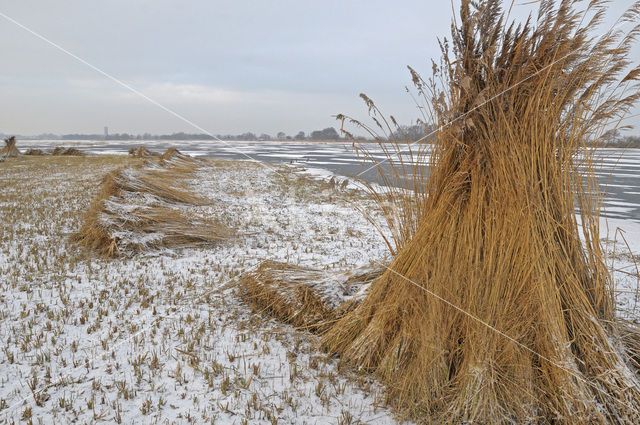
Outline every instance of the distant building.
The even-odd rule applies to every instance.
[[[108,128],[106,125],[104,128],[104,138],[107,139],[108,139],[109,134],[108,133]]]

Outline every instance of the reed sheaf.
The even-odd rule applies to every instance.
[[[256,311],[267,314],[301,329],[316,333],[322,333],[336,320],[352,309],[359,303],[367,292],[371,282],[382,273],[382,267],[367,267],[349,272],[332,272],[267,260],[261,263],[256,269],[241,275],[237,282],[240,296]]]
[[[189,176],[206,164],[181,153],[176,148],[169,148],[163,155],[153,154],[144,148],[132,153],[134,157],[157,157],[157,159],[145,161],[132,167],[126,167],[110,173],[103,180],[100,191],[86,213],[83,225],[72,239],[80,244],[107,256],[116,257],[125,252],[133,253],[161,247],[189,246],[219,242],[231,238],[233,232],[228,227],[213,218],[209,219],[191,217],[185,209],[189,206],[206,205],[209,201],[192,193],[186,182]]]
[[[475,2],[463,0],[458,17],[452,25],[452,40],[442,42],[443,60],[434,66],[434,78],[427,81],[411,71],[417,90],[430,105],[428,120],[435,128],[430,147],[417,146],[413,160],[427,160],[430,174],[416,173],[412,183],[420,192],[407,198],[399,191],[391,192],[405,208],[389,219],[395,235],[395,257],[384,274],[374,281],[365,300],[330,327],[323,337],[323,346],[357,368],[376,372],[387,385],[390,399],[402,412],[431,423],[551,423],[558,424],[597,423],[634,424],[640,419],[640,387],[638,363],[639,328],[616,318],[612,281],[599,238],[600,194],[595,175],[593,152],[586,146],[618,121],[639,98],[640,66],[630,66],[629,50],[640,31],[640,3],[635,3],[619,20],[625,31],[598,32],[606,10],[606,1],[540,1],[538,15],[519,25],[512,23],[498,0]],[[391,133],[396,120],[383,118],[372,101],[365,97],[378,127]],[[393,174],[406,175],[405,164],[396,160]]]
[[[16,157],[20,156],[20,152],[16,146],[16,140],[15,135],[11,137],[6,139],[4,139],[5,145],[1,150],[0,148],[0,156],[12,157]]]

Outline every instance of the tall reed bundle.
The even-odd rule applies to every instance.
[[[11,137],[4,140],[5,144],[5,147],[0,150],[0,156],[11,157],[17,157],[20,155],[20,151],[17,149],[16,144],[16,140],[15,135]]]
[[[434,78],[427,83],[412,71],[417,90],[432,103],[431,118],[437,129],[429,155],[430,175],[419,174],[421,194],[408,203],[414,210],[399,217],[397,254],[386,272],[374,282],[367,298],[328,330],[322,339],[326,348],[341,355],[343,361],[379,374],[388,386],[390,398],[403,412],[437,423],[637,423],[640,413],[640,387],[638,371],[638,328],[626,323],[623,329],[615,317],[611,277],[605,265],[599,238],[600,193],[595,179],[593,153],[584,145],[612,121],[618,120],[639,97],[640,66],[625,75],[629,48],[640,30],[640,3],[636,3],[621,19],[634,27],[627,33],[612,30],[597,38],[591,34],[605,14],[605,1],[592,0],[578,12],[579,0],[541,1],[538,17],[520,25],[509,24],[498,0],[462,1],[458,23],[452,26],[452,43],[442,42],[443,66],[434,66]]]
[[[83,226],[74,237],[75,241],[104,255],[115,257],[126,251],[136,252],[151,248],[182,246],[213,243],[229,239],[233,233],[228,227],[214,219],[195,219],[186,214],[184,207],[191,205],[206,205],[208,201],[192,193],[184,182],[188,175],[198,169],[201,163],[183,155],[177,158],[160,159],[159,163],[147,162],[137,167],[124,168],[108,174],[103,181],[101,190],[87,212]]]

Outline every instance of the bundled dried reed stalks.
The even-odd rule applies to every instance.
[[[159,163],[164,166],[168,164],[175,168],[184,167],[188,168],[193,166],[201,162],[201,160],[192,157],[184,154],[175,148],[172,147],[167,149],[167,151],[160,156]]]
[[[133,157],[137,158],[141,158],[156,157],[161,155],[157,152],[151,151],[145,146],[141,146],[137,147],[133,147],[129,149],[128,154]]]
[[[279,319],[298,327],[304,327],[314,331],[326,321],[331,319],[331,311],[317,293],[307,285],[311,282],[316,282],[324,278],[321,271],[294,266],[289,264],[270,261],[265,261],[253,272],[243,275],[238,282],[241,295],[257,310],[268,313]]]
[[[428,120],[437,127],[430,153],[420,146],[413,160],[425,159],[430,165],[430,174],[416,173],[412,184],[421,191],[408,201],[404,192],[395,192],[407,208],[389,219],[398,231],[397,254],[386,272],[375,281],[366,299],[332,326],[323,337],[323,345],[357,368],[375,372],[386,382],[392,402],[404,412],[434,423],[608,423],[633,424],[640,418],[640,387],[638,371],[639,329],[627,324],[622,328],[615,315],[611,277],[605,265],[599,238],[600,193],[594,174],[593,152],[584,145],[620,117],[639,97],[640,66],[624,75],[629,49],[640,29],[640,3],[636,3],[621,19],[633,27],[627,34],[612,30],[597,38],[591,34],[605,14],[605,1],[592,0],[579,12],[582,1],[541,1],[538,17],[518,26],[509,23],[497,0],[478,3],[462,0],[459,21],[452,26],[452,43],[442,42],[444,58],[441,67],[434,66],[434,78],[427,83],[412,71],[417,90],[433,105]],[[366,99],[381,129],[386,126],[372,102]],[[403,163],[395,162],[395,175],[408,175]]]
[[[32,148],[28,148],[24,153],[24,155],[31,156],[40,156],[45,155],[45,153],[42,149]]]
[[[57,146],[51,151],[51,155],[56,156],[83,156],[84,152],[76,148],[71,147],[67,147]]]
[[[370,282],[382,273],[382,269],[360,271],[350,275],[339,272],[333,273],[272,261],[263,261],[256,270],[245,274],[238,281],[241,296],[256,310],[267,313],[282,321],[313,332],[322,332],[334,321],[354,308],[366,295]],[[336,293],[335,288],[340,288],[340,292]]]
[[[15,136],[13,136],[9,138],[4,140],[5,144],[4,149],[3,147],[0,151],[0,156],[11,157],[17,157],[20,155],[20,151],[17,149],[16,144],[16,140]]]
[[[147,162],[137,167],[124,168],[108,174],[102,182],[102,189],[87,212],[84,224],[74,239],[81,244],[108,256],[117,256],[124,251],[134,252],[152,248],[214,243],[231,238],[232,231],[224,225],[214,220],[198,220],[188,216],[183,207],[190,205],[206,205],[208,201],[191,193],[184,182],[188,175],[197,169],[200,163],[183,155],[179,158],[163,160],[159,163]]]

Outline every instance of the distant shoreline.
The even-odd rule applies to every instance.
[[[66,143],[69,144],[81,142],[118,142],[123,143],[132,142],[138,144],[152,144],[156,142],[166,143],[175,142],[191,142],[214,143],[344,143],[348,144],[357,143],[355,144],[368,143],[378,144],[382,142],[376,140],[360,139],[355,140],[337,139],[322,139],[318,140],[304,139],[293,139],[249,140],[204,139],[165,139],[161,138],[153,139],[100,139],[96,138],[76,139],[50,139],[46,138],[38,139],[31,138],[27,139],[21,139],[18,135],[17,139],[18,143],[39,142],[48,141],[62,144]]]
[[[294,139],[246,140],[208,139],[191,139],[187,138],[183,139],[162,138],[152,139],[109,139],[97,138],[75,139],[64,139],[44,138],[40,139],[30,138],[20,138],[20,136],[16,136],[19,148],[20,143],[39,142],[54,142],[61,145],[72,145],[84,142],[126,143],[147,144],[151,146],[156,142],[161,143],[195,142],[208,143],[223,143],[227,144],[240,143],[303,143],[352,144],[393,144],[393,141],[383,142],[377,140],[363,139],[357,139],[353,140],[345,139],[321,139],[317,140],[309,139]],[[594,146],[599,149],[640,149],[640,145],[634,144],[627,146],[620,144],[604,144],[601,146]],[[409,142],[409,146],[420,142]]]

